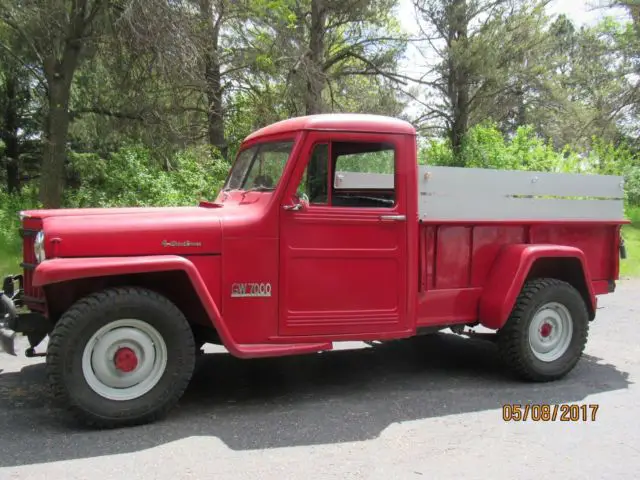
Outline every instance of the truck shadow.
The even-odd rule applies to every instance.
[[[196,374],[180,404],[165,420],[149,425],[119,430],[91,431],[70,423],[63,411],[52,406],[42,363],[23,368],[21,372],[6,372],[0,375],[0,467],[12,466],[135,452],[191,436],[216,436],[233,450],[262,449],[369,440],[376,437],[393,423],[496,409],[495,422],[502,422],[501,406],[506,403],[557,403],[582,402],[588,395],[628,388],[628,374],[587,354],[572,373],[561,381],[545,384],[527,384],[512,378],[502,369],[494,346],[488,342],[444,334],[387,343],[371,347],[295,357],[254,360],[239,360],[219,352],[201,357]]]

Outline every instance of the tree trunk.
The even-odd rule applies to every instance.
[[[516,97],[518,102],[517,113],[516,126],[515,124],[516,129],[523,126],[527,125],[527,108],[525,100],[525,91],[523,85],[519,85],[519,86],[516,92]]]
[[[69,124],[70,122],[69,105],[72,81],[77,67],[81,44],[77,41],[69,41],[66,45],[60,60],[51,55],[46,58],[44,64],[44,69],[47,80],[49,108],[45,123],[45,133],[40,188],[40,200],[45,208],[59,208],[62,202],[65,180],[64,176]]]
[[[20,152],[18,138],[18,130],[17,91],[17,80],[9,71],[5,82],[7,106],[4,115],[4,130],[0,136],[3,140],[5,144],[7,187],[8,193],[20,192],[19,156]]]
[[[45,136],[40,189],[40,198],[44,208],[57,208],[61,207],[64,188],[64,172],[66,156],[66,146],[68,137],[69,117],[70,82],[66,82],[64,78],[52,78],[49,82],[49,109],[47,119],[47,127],[45,131]]]
[[[208,133],[209,143],[220,150],[221,154],[226,159],[228,152],[228,146],[225,137],[225,131],[223,115],[222,91],[221,82],[220,66],[218,62],[208,60],[206,67],[206,93],[209,106],[208,113]]]
[[[463,140],[468,130],[470,111],[469,101],[470,97],[469,74],[466,59],[469,53],[465,51],[468,37],[468,21],[466,0],[453,0],[448,13],[450,26],[447,42],[449,50],[448,69],[448,94],[452,112],[452,119],[449,133],[456,165],[463,166],[462,149]]]
[[[324,108],[322,98],[322,94],[324,86],[323,67],[324,62],[326,14],[326,10],[323,4],[323,0],[311,0],[311,25],[308,60],[306,67],[307,85],[305,97],[305,107],[307,115],[322,113]]]
[[[215,13],[211,0],[200,0],[199,5],[201,17],[206,24],[205,67],[205,92],[208,104],[207,116],[208,126],[208,139],[210,144],[218,149],[223,157],[227,159],[228,149],[225,134],[223,103],[223,93],[221,67],[219,57],[219,34],[224,12],[223,11],[224,4],[220,2]]]

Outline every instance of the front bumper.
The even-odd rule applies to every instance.
[[[12,329],[10,324],[11,320],[8,316],[9,314],[5,313],[1,319],[0,317],[0,350],[5,352],[11,355],[16,355],[15,350],[15,342],[16,332]],[[4,300],[6,297],[2,294],[2,307],[4,310],[5,306]]]
[[[50,331],[49,321],[43,314],[35,312],[19,312],[18,309],[23,306],[23,280],[22,275],[4,277],[2,292],[0,290],[0,350],[11,355],[16,355],[15,348],[15,339],[18,333],[25,334],[29,338],[30,347],[25,354],[30,357],[35,356],[34,347],[38,345]]]
[[[15,350],[16,324],[18,317],[17,309],[21,303],[23,280],[22,274],[14,276],[8,276],[4,278],[2,289],[0,292],[0,349],[3,351],[12,355],[16,355]],[[16,282],[19,284],[16,289]]]

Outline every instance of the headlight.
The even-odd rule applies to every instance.
[[[40,263],[46,259],[45,252],[45,236],[44,231],[40,230],[37,234],[35,238],[34,247],[34,252],[37,262]]]

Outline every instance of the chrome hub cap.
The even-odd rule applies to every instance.
[[[82,359],[82,368],[84,377],[91,389],[104,398],[121,401],[131,400],[140,397],[152,389],[162,377],[167,365],[167,349],[165,341],[157,330],[147,323],[136,319],[122,319],[110,323],[99,329],[91,338],[85,346]]]
[[[529,343],[531,350],[535,357],[544,362],[551,362],[556,360],[562,356],[568,348],[572,338],[573,330],[573,324],[571,315],[565,306],[555,302],[551,302],[542,306],[535,314],[529,326]]]

